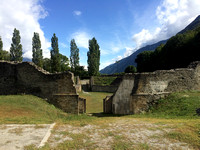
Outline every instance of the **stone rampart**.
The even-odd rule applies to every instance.
[[[65,112],[78,114],[79,113],[79,97],[74,86],[73,78],[73,74],[69,72],[61,73],[57,73],[53,74],[49,73],[30,62],[21,62],[23,63],[12,62],[0,61],[0,95],[21,94],[32,94],[48,100],[51,103],[65,111]],[[84,109],[85,108],[80,108],[80,109]]]
[[[113,93],[117,90],[118,86],[112,85],[105,86],[101,85],[92,85],[91,90],[93,92],[104,92]]]
[[[122,76],[120,75],[100,75],[102,76],[98,76],[98,78],[102,78],[106,77],[107,78],[112,77],[117,78],[109,85],[99,85],[94,83],[94,78],[93,75],[90,79],[90,90],[93,92],[103,92],[114,93],[117,89],[119,85],[120,81],[121,83]]]
[[[144,111],[148,110],[149,106],[156,100],[169,94],[173,92],[188,90],[200,90],[200,62],[193,62],[188,68],[168,70],[161,70],[153,72],[146,73],[126,74],[124,75],[120,84],[117,90],[110,99],[105,105],[108,105],[112,107],[111,109],[113,114],[133,114],[140,113]],[[109,111],[108,106],[103,106]],[[109,105],[111,101],[112,105]],[[106,110],[105,113],[109,113]]]

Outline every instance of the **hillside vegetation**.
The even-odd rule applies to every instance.
[[[200,28],[198,28],[194,30],[190,30],[185,33],[181,34],[178,34],[169,39],[166,44],[162,44],[158,47],[157,47],[155,51],[145,51],[139,54],[136,59],[137,64],[137,68],[139,72],[149,72],[157,70],[165,70],[175,68],[186,68],[191,62],[200,60],[200,50],[199,52],[200,46]]]
[[[169,42],[168,39],[149,45],[148,45],[137,50],[132,54],[129,56],[120,60],[115,63],[108,66],[101,70],[100,69],[100,73],[105,74],[112,74],[117,73],[124,72],[125,68],[130,65],[136,66],[138,65],[137,63],[139,62],[139,72],[146,71],[153,71],[156,69],[170,69],[176,67],[181,67],[186,66],[191,62],[191,58],[186,58],[186,61],[182,63],[184,65],[178,66],[183,62],[177,63],[179,61],[179,57],[185,57],[188,53],[190,56],[191,52],[193,56],[196,56],[196,53],[193,53],[195,45],[189,45],[193,43],[188,43],[183,51],[182,48],[177,51],[177,55],[176,53],[170,53],[177,47],[173,44],[177,43],[176,45],[179,47],[186,42],[184,38],[186,38],[180,34],[186,34],[193,30],[198,30],[196,29],[200,27],[200,16],[198,16],[194,21],[190,23],[187,27],[178,33],[179,36],[177,38],[176,36],[171,38]],[[171,49],[171,51],[168,51],[166,55],[162,54],[163,57],[159,58],[159,56],[157,56],[157,54],[167,41],[171,47],[166,47],[166,49]],[[138,55],[143,52],[144,52],[144,56],[139,56],[138,61],[138,62],[134,62],[136,61]],[[176,66],[172,66],[174,62],[175,61],[177,65]],[[147,60],[150,58],[148,57],[152,57],[151,62]],[[157,52],[153,53],[153,52],[157,47]],[[158,67],[161,65],[158,63],[162,63],[162,67]],[[166,50],[164,50],[163,53],[166,53]],[[168,62],[168,65],[163,63]],[[141,61],[141,59],[145,60],[146,61]],[[194,36],[188,34],[188,36]],[[149,64],[153,62],[153,64]],[[189,37],[185,37],[187,38],[189,38]],[[183,41],[180,40],[184,39],[183,40]],[[194,60],[193,58],[192,61]]]
[[[200,107],[200,92],[194,91],[190,91],[192,92],[186,92],[174,93],[169,96],[166,98],[158,100],[155,105],[151,106],[149,112],[145,113],[147,114],[139,115],[141,118],[141,116],[157,118],[186,118],[184,119],[191,118],[200,118],[197,113],[197,109],[199,109]]]

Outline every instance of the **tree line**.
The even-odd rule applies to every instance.
[[[85,70],[83,66],[80,66],[79,59],[80,61],[79,54],[79,49],[76,44],[75,39],[72,39],[70,43],[70,62],[67,56],[62,55],[59,51],[58,40],[58,38],[55,33],[53,35],[51,39],[51,43],[50,58],[43,58],[43,53],[41,47],[41,43],[39,33],[34,32],[32,40],[32,62],[36,64],[38,66],[48,71],[53,73],[57,72],[72,71],[75,75],[84,76],[95,76],[99,74],[100,56],[100,48],[95,37],[90,40],[89,41],[89,51],[87,52],[88,60],[87,59],[88,67],[88,71]],[[20,31],[15,28],[13,34],[12,41],[10,49],[10,51],[3,50],[3,42],[1,36],[0,39],[0,60],[15,61],[22,62],[23,58],[22,44],[21,43]]]
[[[199,61],[200,59],[200,28],[198,28],[194,30],[190,30],[185,33],[181,34],[178,34],[170,38],[165,45],[163,44],[156,48],[155,51],[145,51],[139,54],[138,55],[136,59],[137,67],[138,72],[151,72],[157,70],[166,70],[176,68],[184,68],[188,66],[192,61]]]

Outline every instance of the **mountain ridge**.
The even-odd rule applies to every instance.
[[[124,58],[117,62],[108,66],[101,70],[100,71],[101,74],[112,74],[117,73],[124,72],[125,68],[130,65],[138,66],[137,65],[135,62],[135,60],[138,54],[144,51],[154,51],[159,45],[164,44],[169,40],[167,39],[166,39],[150,45],[148,45],[139,49],[134,52],[129,56],[125,58]],[[182,30],[176,34],[181,34],[187,32],[189,30],[193,30],[197,28],[198,27],[200,27],[200,14],[198,17]]]

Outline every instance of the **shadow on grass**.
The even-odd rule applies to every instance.
[[[87,115],[97,117],[103,117],[101,118],[106,117],[120,117],[125,115],[123,115],[109,114],[108,114],[102,112],[98,113],[91,113]]]

